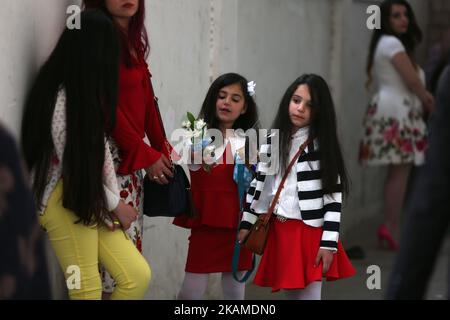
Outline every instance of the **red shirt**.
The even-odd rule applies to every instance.
[[[118,173],[124,175],[131,174],[137,170],[147,168],[153,164],[160,158],[162,153],[168,155],[164,142],[165,140],[155,105],[154,94],[150,81],[151,75],[148,70],[148,66],[144,59],[142,59],[131,68],[127,68],[122,62],[120,65],[119,78],[119,93],[116,120],[116,125],[112,135],[119,148],[121,160]],[[151,144],[151,148],[143,140],[146,134]]]

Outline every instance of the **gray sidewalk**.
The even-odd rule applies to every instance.
[[[395,253],[378,247],[376,236],[376,228],[377,224],[374,223],[369,225],[363,226],[356,231],[350,232],[343,237],[343,245],[347,249],[357,245],[363,248],[365,255],[365,259],[361,260],[352,260],[353,265],[357,270],[357,274],[352,278],[331,282],[324,282],[322,293],[322,299],[327,300],[377,300],[382,299],[393,267],[395,257]],[[438,300],[446,299],[448,270],[449,266],[450,240],[450,235],[449,233],[443,246],[432,277],[429,283],[427,299]],[[270,288],[262,288],[249,283],[247,286],[246,299],[257,300],[273,300],[286,299],[282,292],[272,294]],[[376,289],[369,290],[366,283],[371,274],[367,274],[367,268],[372,265],[376,265],[380,267],[381,271],[381,290]]]

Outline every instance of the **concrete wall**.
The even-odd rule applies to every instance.
[[[428,27],[429,35],[428,43],[431,45],[441,40],[442,33],[447,29],[450,28],[450,1],[442,0],[430,0],[426,2],[428,2],[430,13],[430,17],[434,17],[431,19],[429,19]]]
[[[25,94],[38,67],[48,55],[56,42],[59,35],[63,29],[67,5],[77,1],[59,0],[9,0],[2,2],[2,8],[0,12],[0,87],[0,119],[16,136],[19,131],[20,121]]]
[[[227,72],[237,72],[257,82],[256,98],[260,108],[262,126],[270,125],[281,97],[288,85],[303,72],[314,72],[327,76],[329,71],[330,29],[330,6],[327,0],[311,1],[285,0],[281,1],[265,0],[217,0],[205,1],[180,0],[171,2],[149,1],[148,26],[151,37],[152,50],[150,61],[156,91],[160,99],[167,131],[179,126],[187,110],[198,113],[211,81],[221,74]],[[145,253],[153,267],[153,281],[147,298],[174,298],[181,284],[187,250],[187,232],[171,225],[169,218],[146,219]],[[208,298],[221,298],[218,275],[216,275],[211,278]]]
[[[333,2],[333,37],[335,44],[332,55],[332,75],[331,82],[336,105],[342,145],[345,159],[352,184],[351,194],[344,209],[343,223],[344,231],[356,227],[367,218],[377,216],[382,220],[382,191],[384,179],[386,173],[384,168],[362,168],[358,162],[359,140],[363,133],[362,122],[366,110],[368,98],[365,88],[366,76],[365,70],[369,44],[372,32],[365,27],[367,18],[366,9],[368,5],[377,1],[365,1],[342,0]],[[414,0],[410,1],[419,24],[426,34],[428,15],[427,1]],[[426,47],[422,44],[417,50],[418,62],[423,63]]]
[[[368,1],[338,0],[305,1],[295,0],[212,0],[197,2],[190,6],[185,6],[185,1],[178,1],[176,7],[170,7],[170,17],[177,17],[177,12],[184,12],[183,20],[170,19],[157,9],[163,9],[155,3],[150,5],[149,17],[153,51],[150,61],[154,74],[155,83],[162,82],[160,95],[168,108],[164,116],[168,127],[179,124],[186,111],[198,111],[203,100],[209,83],[220,74],[226,72],[238,72],[257,83],[257,102],[260,108],[262,126],[270,126],[280,99],[286,87],[299,75],[306,72],[319,73],[328,80],[332,89],[338,113],[338,123],[342,146],[352,185],[351,193],[344,209],[342,231],[345,240],[345,233],[371,217],[378,216],[381,220],[382,192],[385,170],[381,168],[362,169],[357,161],[359,142],[362,132],[362,120],[367,104],[367,99],[364,85],[366,78],[364,70],[371,33],[366,27]],[[150,240],[147,250],[154,269],[154,279],[149,297],[161,297],[161,292],[170,293],[167,297],[173,296],[182,280],[180,276],[186,253],[186,232],[165,226],[167,219],[154,222],[152,218],[145,227],[154,229],[146,235]],[[420,25],[425,29],[427,22],[427,2],[414,0],[412,4]],[[151,254],[167,249],[167,244],[157,242],[161,235],[175,240],[169,246],[175,249],[174,255],[181,259],[174,261],[173,256]],[[209,297],[220,298],[219,277],[213,276],[210,284]],[[185,70],[191,80],[187,86],[180,85],[180,70]],[[197,48],[202,48],[207,50],[193,54],[193,59],[185,56]],[[418,51],[419,61],[423,58],[425,49],[422,45]],[[167,287],[166,277],[172,280],[175,287]],[[163,39],[180,39],[175,43]],[[185,58],[187,65],[178,65]],[[167,18],[172,27],[167,29]],[[158,34],[158,30],[164,30],[164,35]],[[201,18],[190,21],[195,15]],[[164,268],[171,264],[170,271]],[[202,23],[203,29],[197,29]]]
[[[256,97],[260,110],[262,126],[269,126],[284,90],[299,74],[313,72],[323,75],[329,82],[336,102],[341,139],[348,168],[353,184],[352,193],[344,210],[343,221],[343,238],[347,231],[369,218],[380,214],[383,169],[362,170],[357,162],[358,143],[362,132],[361,124],[367,101],[364,89],[366,55],[371,32],[365,28],[367,1],[338,0],[147,0],[147,24],[152,48],[149,60],[156,93],[160,98],[163,117],[168,134],[181,123],[186,111],[198,112],[211,81],[224,72],[238,72],[257,82]],[[81,1],[41,0],[3,0],[0,16],[0,118],[17,136],[25,93],[38,67],[48,55],[62,29],[67,5],[77,4]],[[152,266],[153,278],[146,299],[175,299],[183,278],[189,231],[172,226],[170,219],[162,218],[145,219],[144,254]],[[428,6],[425,1],[411,0],[421,23],[425,27]],[[221,298],[218,275],[213,275],[208,292],[207,298]]]

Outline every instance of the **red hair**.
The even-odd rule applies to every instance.
[[[122,59],[129,68],[135,63],[131,52],[135,51],[139,59],[144,59],[147,57],[149,50],[149,44],[148,35],[144,24],[145,18],[145,0],[139,0],[139,7],[137,13],[131,18],[128,32],[125,32],[117,23],[116,26],[119,29],[120,33],[122,49]],[[111,16],[106,7],[105,0],[83,0],[84,9],[102,9],[107,15]]]

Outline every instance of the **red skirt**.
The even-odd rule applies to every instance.
[[[191,235],[189,238],[189,247],[187,261],[185,271],[192,273],[209,273],[232,272],[232,261],[235,242],[237,238],[237,230],[228,228],[218,228],[206,226],[191,228]],[[252,266],[252,254],[248,249],[241,247],[238,271],[250,270]]]
[[[258,286],[271,287],[273,293],[282,289],[303,289],[313,282],[320,281],[325,277],[329,281],[353,276],[356,272],[347,256],[341,243],[338,241],[338,250],[333,256],[333,261],[326,275],[322,275],[322,260],[318,267],[314,268],[314,264],[320,245],[322,233],[322,228],[311,227],[299,220],[289,220],[282,222],[272,217],[269,232],[266,247],[253,282]]]

